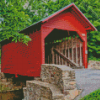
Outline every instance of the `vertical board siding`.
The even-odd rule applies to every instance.
[[[39,76],[40,74],[41,58],[41,51],[39,50],[41,50],[40,46],[41,48],[40,44],[41,42],[40,38],[41,34],[40,36],[40,31],[36,31],[38,32],[33,33],[35,32],[29,34],[29,35],[32,40],[32,41],[29,42],[27,47],[25,44],[19,42],[17,43],[12,42],[2,46],[2,71],[5,73],[15,74],[16,73],[20,75],[33,76]]]

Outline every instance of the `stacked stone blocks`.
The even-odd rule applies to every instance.
[[[95,61],[89,60],[88,65],[88,69],[96,69],[100,70],[100,61]]]
[[[24,99],[22,100],[73,100],[78,94],[79,96],[80,91],[77,90],[76,86],[75,77],[75,73],[74,69],[71,69],[70,67],[62,65],[47,64],[43,64],[41,67],[41,73],[40,78],[35,78],[35,80],[31,81],[27,81],[26,83],[26,87],[23,88],[24,94]],[[72,94],[74,95],[71,95]]]
[[[48,64],[50,65],[46,64],[48,65],[44,64],[46,65],[42,65],[41,70],[41,78],[43,82],[48,82],[52,84],[54,84],[58,86],[62,92],[63,93],[67,92],[65,91],[68,90],[72,90],[76,88],[75,77],[75,71],[69,67],[62,65],[56,65],[50,64],[52,65]],[[74,84],[71,84],[72,81]]]

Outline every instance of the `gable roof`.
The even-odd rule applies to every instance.
[[[80,21],[86,29],[88,32],[88,30],[92,31],[96,30],[97,32],[97,30],[91,23],[83,14],[77,7],[74,3],[72,3],[69,5],[64,7],[53,14],[45,18],[30,26],[20,31],[19,33],[24,33],[29,30],[34,28],[35,26],[40,24],[40,25],[45,22],[54,17],[55,16],[56,16],[62,12],[66,10],[71,8],[71,13],[78,17],[79,20],[80,18]]]

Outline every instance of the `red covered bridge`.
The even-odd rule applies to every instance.
[[[69,5],[58,11],[52,15],[20,31],[20,33],[24,33],[28,35],[29,35],[32,40],[28,44],[28,46],[20,42],[17,43],[11,42],[11,39],[2,41],[1,43],[2,47],[1,68],[2,66],[1,70],[2,72],[11,74],[27,76],[32,76],[37,77],[35,76],[40,76],[41,66],[41,64],[46,64],[44,63],[51,64],[55,64],[66,65],[72,67],[80,67],[85,66],[83,67],[87,68],[87,32],[96,30],[96,29],[88,20],[76,6],[73,3]]]

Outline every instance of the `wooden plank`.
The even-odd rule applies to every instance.
[[[56,64],[58,64],[58,54],[56,52]],[[58,50],[58,45],[56,45],[56,49]]]
[[[65,55],[67,58],[66,54],[67,55],[66,53],[67,49],[67,41],[64,42],[65,46],[64,44],[65,51]],[[67,61],[65,61],[65,65],[67,65]]]
[[[68,57],[70,60],[70,56],[69,45],[69,37],[68,39]]]
[[[82,53],[81,46],[82,48],[81,43],[80,41],[80,43],[80,66],[82,66]]]
[[[67,45],[65,40],[64,45],[65,43],[64,47],[65,51],[65,55],[66,57],[66,53]]]
[[[63,53],[63,42],[61,42],[61,53]],[[63,66],[63,58],[61,58],[61,63]]]
[[[66,60],[70,63],[72,64],[70,65],[73,65],[77,67],[80,67],[78,65],[68,58],[63,54],[56,49],[54,47],[54,51],[58,53],[62,58]]]
[[[49,54],[48,57],[48,65],[50,63],[49,60]]]
[[[82,52],[81,50],[82,58],[82,67],[83,65],[83,47],[81,47]],[[83,46],[83,43],[82,44]]]
[[[54,64],[54,53],[53,48],[54,48],[53,46],[51,50],[52,56],[52,64]]]
[[[71,50],[72,48],[72,62],[73,60],[73,54],[74,56],[73,51],[73,36],[71,39],[72,45]]]
[[[78,65],[78,55],[77,50],[78,52],[77,45],[77,37],[75,37],[76,41],[76,62]]]
[[[59,57],[59,66],[61,64],[60,61],[60,54]],[[60,42],[59,44],[59,52],[60,50]]]
[[[65,50],[64,44],[65,45],[63,40],[62,45],[62,53],[65,55],[64,49]],[[63,66],[65,64],[65,60],[63,58]]]
[[[70,60],[70,54],[69,47],[70,43],[69,40],[69,36],[68,38],[68,57]],[[68,61],[68,66],[70,66],[69,62]]]

